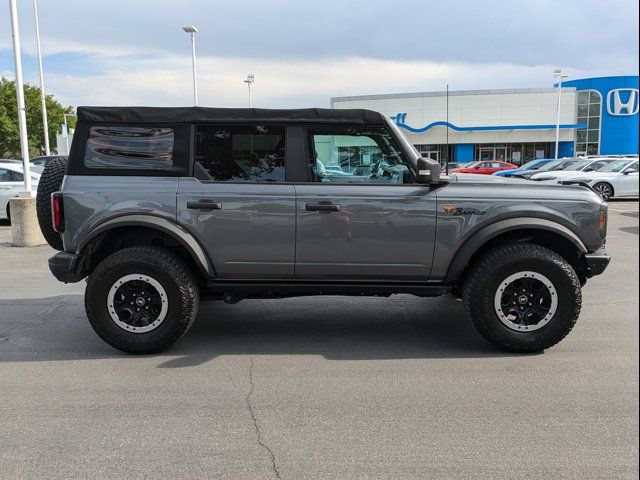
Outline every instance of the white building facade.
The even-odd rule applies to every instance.
[[[362,108],[378,111],[392,118],[423,155],[442,162],[446,161],[469,162],[479,160],[502,160],[518,164],[537,158],[552,158],[555,154],[558,92],[556,88],[449,91],[355,96],[331,98],[331,108]],[[563,84],[561,103],[559,156],[638,153],[637,76],[631,77],[607,77],[579,80]],[[617,116],[606,104],[610,91],[619,93],[630,107]]]

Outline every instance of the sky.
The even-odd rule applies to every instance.
[[[638,74],[638,0],[445,0],[383,0],[296,0],[209,0],[100,1],[38,0],[46,91],[67,105],[192,105],[191,52],[189,37],[180,27],[195,24],[199,30],[196,36],[199,103],[204,106],[239,107],[248,105],[246,73],[255,73],[254,107],[328,107],[330,97],[339,96],[443,90],[448,83],[451,90],[504,88],[537,88],[553,86],[553,69],[560,66],[574,78]],[[17,0],[25,82],[38,83],[33,0]],[[14,79],[9,6],[7,1],[0,3],[0,74]]]

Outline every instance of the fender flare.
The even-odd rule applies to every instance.
[[[456,252],[444,278],[446,282],[453,282],[457,280],[464,270],[466,266],[477,251],[487,242],[496,237],[509,231],[524,230],[542,230],[552,232],[561,236],[573,243],[581,254],[585,254],[588,250],[580,238],[572,231],[568,228],[554,221],[532,217],[522,217],[502,220],[491,224],[481,229],[470,236]]]
[[[200,244],[191,233],[179,225],[165,218],[148,215],[134,215],[121,216],[108,220],[100,224],[89,232],[89,233],[78,246],[76,250],[76,254],[81,254],[87,245],[100,234],[105,233],[116,228],[131,226],[142,227],[146,227],[160,231],[172,237],[187,249],[193,259],[203,274],[211,278],[215,277],[215,271],[204,248]]]

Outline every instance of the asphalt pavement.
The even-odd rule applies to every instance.
[[[537,356],[505,354],[488,345],[465,319],[461,303],[453,297],[425,299],[402,295],[384,299],[336,297],[244,301],[236,305],[203,303],[197,323],[183,340],[163,354],[139,357],[122,354],[102,342],[89,327],[83,308],[84,284],[60,285],[49,273],[46,260],[54,252],[48,247],[12,248],[8,224],[0,225],[0,479],[97,479],[158,478],[203,479],[356,479],[638,478],[639,329],[638,300],[638,201],[611,202],[608,248],[614,259],[606,273],[589,281],[584,290],[583,311],[573,332],[557,346]]]

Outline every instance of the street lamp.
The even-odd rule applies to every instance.
[[[561,69],[558,68],[554,70],[554,76],[556,83],[558,87],[557,106],[557,116],[556,129],[555,152],[555,159],[557,160],[559,156],[559,146],[560,126],[561,104],[562,83],[563,79],[568,77],[568,74],[563,74]]]
[[[244,83],[246,83],[248,87],[249,97],[249,108],[252,108],[252,92],[251,90],[252,86],[255,82],[255,75],[253,74],[248,74],[246,80],[245,78]]]
[[[195,26],[187,26],[183,27],[184,32],[185,32],[190,34],[192,49],[192,65],[193,87],[194,105],[197,106],[198,104],[197,88],[196,69],[196,64],[195,41],[195,33],[199,32]]]
[[[39,26],[38,7],[37,0],[33,0],[34,8],[35,27],[39,72],[40,90],[43,124],[45,148],[45,155],[50,156],[50,149],[46,103],[46,99],[44,83],[43,68]]]
[[[26,119],[26,111],[24,97],[24,91],[22,73],[21,54],[20,47],[19,28],[17,14],[16,0],[9,0],[12,31],[15,71],[15,84],[17,100],[20,146],[23,164],[24,196],[34,196],[31,187],[31,182],[28,141]]]

